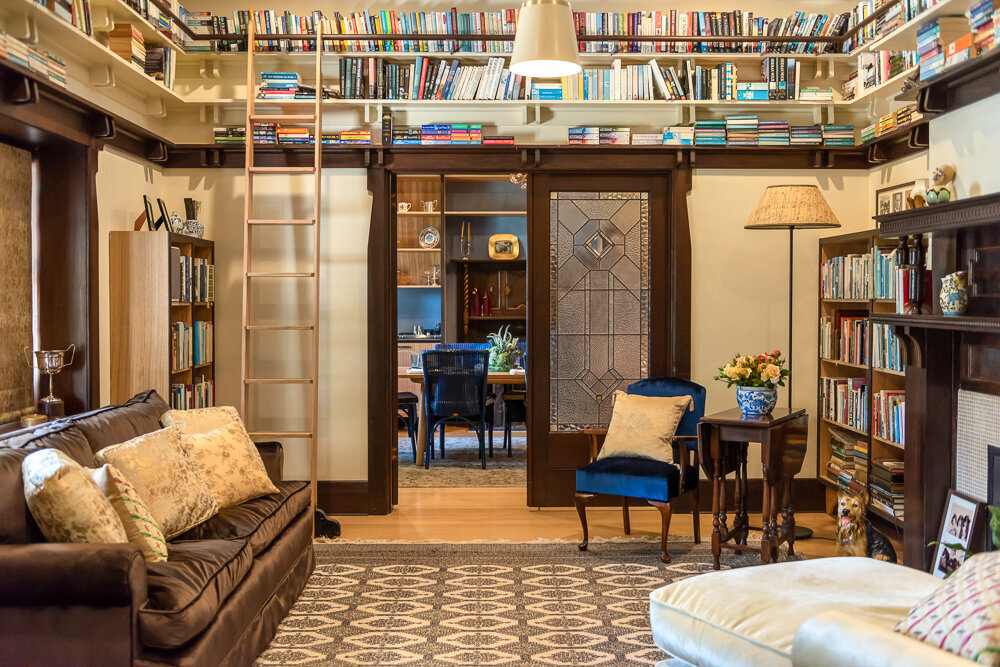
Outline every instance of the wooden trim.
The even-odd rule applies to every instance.
[[[912,99],[916,96],[920,112],[926,114],[943,114],[971,104],[1000,92],[1000,51],[994,50],[979,57],[949,68],[932,78],[903,93],[906,99]]]
[[[947,231],[974,227],[1000,224],[1000,194],[989,194],[921,208],[900,211],[875,217],[881,236],[897,236]]]
[[[317,506],[330,515],[359,514],[370,514],[369,505],[369,483],[365,481],[335,481],[319,480],[317,487]]]

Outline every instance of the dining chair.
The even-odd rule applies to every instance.
[[[419,399],[415,393],[407,391],[397,392],[397,412],[398,418],[402,420],[407,430],[408,435],[410,439],[414,458],[416,464],[416,437],[419,420],[417,416]]]
[[[422,361],[424,388],[424,413],[423,417],[428,445],[424,454],[424,468],[429,469],[434,432],[440,427],[443,453],[444,427],[447,423],[464,423],[475,429],[478,438],[482,468],[486,469],[486,450],[485,443],[487,410],[487,390],[489,355],[488,350],[437,350],[422,352]]]
[[[495,418],[495,412],[496,394],[488,388],[487,393],[487,404],[486,421],[488,436],[488,453],[491,458],[493,455],[493,442]],[[487,343],[440,343],[435,346],[435,350],[452,351],[490,351],[491,345]],[[440,443],[439,447],[442,458],[445,456],[444,441],[445,431],[442,425],[440,435]],[[433,443],[432,439],[429,443]]]
[[[515,423],[526,423],[526,386],[515,388],[506,388],[502,394],[504,423],[502,450],[506,449],[508,457],[512,457],[512,428]],[[527,343],[523,341],[518,343],[518,348],[522,367],[527,373]]]
[[[670,562],[667,543],[673,501],[686,494],[691,494],[694,542],[700,544],[699,503],[699,464],[697,425],[704,415],[706,391],[700,384],[679,378],[664,377],[640,380],[629,385],[625,393],[651,397],[665,397],[692,396],[691,405],[679,422],[673,438],[673,463],[637,457],[617,457],[597,458],[607,431],[603,429],[580,429],[590,439],[589,464],[576,471],[576,486],[575,503],[582,525],[583,539],[578,546],[581,551],[588,548],[588,529],[585,506],[598,495],[613,495],[621,497],[625,535],[630,533],[629,498],[642,499],[659,510],[661,517],[661,559],[665,564]]]

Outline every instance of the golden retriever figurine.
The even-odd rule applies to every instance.
[[[858,496],[841,492],[838,497],[837,510],[838,521],[837,538],[837,555],[842,556],[870,557],[879,560],[897,563],[897,557],[894,549],[888,538],[872,526],[866,517],[867,493]]]

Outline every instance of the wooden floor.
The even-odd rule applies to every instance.
[[[547,508],[539,510],[525,506],[526,493],[524,488],[400,488],[399,504],[391,514],[379,516],[339,516],[344,539],[426,540],[435,539],[450,541],[483,540],[529,541],[540,538],[551,539],[579,540],[581,536],[579,518],[574,508]],[[796,514],[796,522],[816,531],[813,539],[797,541],[795,548],[805,556],[821,557],[835,555],[834,537],[837,523],[827,514]],[[591,536],[611,537],[623,535],[621,508],[588,508],[588,520]],[[631,508],[632,536],[658,536],[660,528],[659,512],[654,508]],[[674,515],[670,533],[676,536],[693,535],[691,514]],[[701,513],[700,518],[703,539],[711,537],[712,514]],[[760,515],[751,515],[751,525],[759,525]]]

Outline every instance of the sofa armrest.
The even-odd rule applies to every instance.
[[[254,442],[257,448],[263,461],[267,473],[271,481],[276,484],[283,481],[283,445],[279,442]]]
[[[35,543],[31,544],[0,546],[0,580],[0,607],[75,606],[106,607],[131,606],[135,610],[145,603],[147,594],[146,565],[138,546],[130,544],[84,544]]]
[[[969,667],[970,661],[883,627],[873,626],[860,619],[839,611],[828,611],[808,619],[800,627],[794,639],[792,649],[792,662],[795,667],[869,667],[874,664],[883,667]]]

